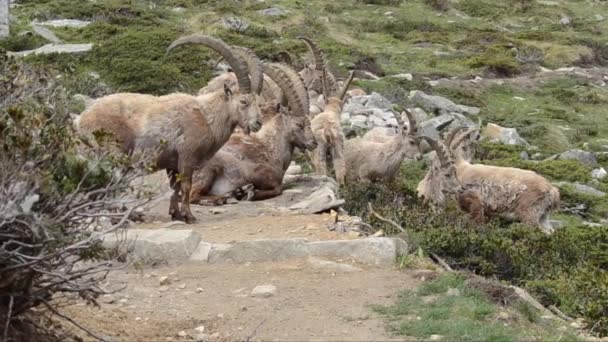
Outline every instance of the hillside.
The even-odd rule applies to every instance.
[[[36,112],[48,115],[60,107],[63,129],[70,115],[82,112],[89,99],[117,92],[137,92],[156,95],[180,92],[194,94],[219,72],[215,67],[218,56],[209,49],[188,45],[166,54],[166,49],[177,37],[200,32],[253,50],[264,61],[281,61],[287,51],[296,67],[310,61],[307,48],[298,37],[312,37],[326,55],[331,70],[342,81],[352,69],[357,71],[353,87],[364,89],[377,103],[386,103],[378,119],[355,114],[364,97],[349,99],[342,117],[344,132],[351,137],[387,123],[404,108],[418,108],[423,128],[434,134],[439,121],[449,117],[470,127],[481,121],[483,138],[475,159],[477,163],[529,169],[545,177],[561,191],[561,208],[551,216],[552,236],[522,224],[496,220],[481,225],[471,221],[455,207],[437,214],[416,198],[416,187],[428,169],[427,160],[403,162],[397,181],[385,184],[351,184],[334,191],[345,200],[340,216],[359,217],[372,226],[386,235],[404,237],[393,227],[370,212],[368,204],[406,229],[409,254],[399,257],[397,270],[374,270],[352,264],[380,278],[381,291],[370,294],[378,303],[359,299],[367,293],[363,285],[348,290],[357,308],[339,318],[326,316],[332,339],[349,338],[348,324],[358,339],[419,338],[526,340],[531,337],[552,339],[584,333],[581,338],[608,336],[608,37],[608,2],[599,0],[339,0],[333,1],[311,0],[96,0],[19,0],[11,2],[11,36],[0,40],[0,86],[25,77],[16,69],[41,70],[62,90],[19,94],[9,87],[1,91],[0,130],[13,132],[0,139],[7,157],[23,145],[9,123]],[[197,206],[197,212],[209,221],[191,228],[214,243],[229,244],[256,239],[337,239],[334,226],[315,215],[292,218],[286,209],[321,186],[304,182],[301,193],[287,185],[288,195],[256,206],[240,203],[227,211],[236,217]],[[440,256],[454,268],[527,289],[545,307],[554,306],[577,322],[548,319],[527,307],[497,302],[484,291],[470,286],[468,276],[444,274],[433,267],[433,282],[420,281],[416,273],[429,267],[431,256]],[[204,281],[196,272],[208,269],[212,286],[223,287],[226,281],[245,282],[251,272],[266,272],[294,297],[299,283],[311,279],[319,285],[324,275],[309,270],[310,261],[299,261],[238,267],[227,281],[218,265],[205,265],[200,269],[181,264],[179,270],[188,276],[188,290]],[[258,323],[266,310],[288,307],[285,318],[298,313],[284,294],[264,305],[264,310],[251,309],[251,317],[242,322],[235,305],[249,307],[233,292],[241,287],[229,285],[222,294],[231,304],[231,319],[223,321],[214,317],[221,312],[221,303],[192,304],[190,317],[210,309],[214,316],[200,320],[222,333],[222,339],[245,338]],[[314,301],[319,306],[328,301],[326,315],[350,303],[333,290],[341,282],[362,281],[363,272],[350,275],[338,272],[339,278],[324,288],[326,297]],[[85,173],[79,164],[68,157],[49,171],[54,182],[72,190],[81,186],[71,178]],[[188,328],[167,323],[152,331],[124,332],[123,338],[162,338]],[[156,294],[156,274],[170,274],[170,268],[145,265],[147,291],[128,293],[143,303],[148,290]],[[83,52],[19,56],[50,43],[83,44],[70,46]],[[146,213],[146,224],[164,222],[166,198],[160,207]],[[292,338],[329,338],[330,334],[315,336],[315,325],[309,322]],[[131,272],[114,274],[112,282],[136,284],[139,278]],[[260,339],[281,339],[290,333],[287,328],[258,334]],[[108,314],[137,319],[137,309],[111,308]],[[330,231],[318,235],[298,226],[301,220]],[[189,304],[173,292],[163,299],[162,305]],[[308,157],[300,153],[295,160],[306,173],[311,167]],[[300,319],[315,317],[316,306],[310,303]],[[178,317],[155,315],[151,322],[177,321]],[[278,221],[247,218],[263,212]],[[44,132],[44,126],[37,117],[27,122]],[[69,308],[74,315],[89,316],[87,309]],[[464,295],[452,297],[445,292],[456,287]],[[94,328],[113,329],[112,322],[102,322]],[[447,317],[463,317],[451,327]],[[109,176],[104,168],[95,181]],[[315,297],[314,292],[303,291],[307,299]],[[389,280],[397,274],[404,284]],[[44,99],[58,94],[59,102]],[[415,309],[423,303],[431,306],[427,309]],[[232,225],[232,231],[215,229]],[[53,125],[46,134],[57,134]],[[423,323],[412,320],[423,315]],[[373,288],[373,280],[363,284]]]

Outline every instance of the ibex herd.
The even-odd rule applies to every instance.
[[[379,130],[372,130],[362,137],[346,140],[341,125],[342,108],[349,94],[362,94],[362,89],[348,90],[354,75],[354,70],[344,82],[339,82],[329,69],[323,52],[310,38],[300,37],[312,53],[313,61],[298,72],[289,64],[262,62],[253,51],[243,47],[229,45],[220,39],[201,35],[192,35],[177,39],[168,47],[167,52],[186,44],[201,44],[217,52],[230,68],[212,80],[194,96],[180,93],[158,96],[130,93],[119,93],[99,98],[73,122],[84,141],[89,141],[98,130],[110,133],[117,139],[123,152],[134,158],[153,153],[156,170],[166,169],[172,189],[169,213],[173,219],[191,223],[196,221],[190,209],[190,203],[224,204],[228,198],[261,200],[281,195],[283,177],[292,160],[296,148],[302,151],[308,150],[316,173],[329,176],[332,164],[337,183],[389,181],[396,178],[404,159],[421,159],[424,154],[434,151],[429,171],[417,187],[418,195],[436,210],[440,210],[452,199],[477,222],[497,216],[537,226],[547,233],[553,231],[547,221],[549,213],[560,206],[559,191],[544,178],[533,172],[519,169],[473,164],[479,133],[478,129],[459,127],[448,132],[443,140],[436,141],[419,133],[414,115],[408,110],[396,117],[398,125],[396,134],[387,135]],[[289,54],[285,53],[284,60],[291,60]]]

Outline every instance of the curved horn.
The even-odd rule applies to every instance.
[[[286,51],[281,51],[276,54],[277,59],[281,62],[289,66],[293,66],[293,60],[290,54]]]
[[[418,133],[417,124],[415,117],[408,108],[407,110],[406,108],[405,113],[408,119],[408,135],[414,135]]]
[[[420,137],[426,141],[433,150],[435,150],[442,166],[446,166],[450,164],[451,160],[444,147],[439,143],[433,139],[429,137],[425,136]]]
[[[350,75],[349,76],[345,82],[342,89],[339,94],[339,98],[343,101],[350,85],[352,83],[354,76],[354,71],[351,71]]]
[[[299,76],[295,71],[284,65],[277,63],[265,63],[263,66],[264,73],[268,75],[281,89],[288,102],[292,109],[292,113],[295,115],[307,115],[309,110],[308,98],[303,99],[300,88],[305,89],[303,86],[303,82]],[[298,75],[299,83],[294,80],[294,75]]]
[[[259,95],[261,93],[263,86],[263,78],[262,63],[254,52],[250,49],[244,47],[238,46],[231,46],[235,54],[239,56],[247,65],[250,73],[252,86],[255,93]]]
[[[316,43],[310,39],[306,37],[296,37],[299,39],[303,40],[309,49],[312,53],[314,58],[315,68],[318,71],[322,71],[322,69],[325,64],[325,60],[322,52]]]
[[[323,94],[326,99],[330,97],[331,93],[328,86],[327,73],[325,69],[322,72],[321,78],[322,90]]]
[[[477,131],[477,128],[472,128],[466,131],[462,134],[455,140],[450,148],[453,150],[457,148],[464,140],[468,138],[470,134]]]
[[[301,75],[296,71],[292,68],[283,64],[279,63],[275,66],[283,71],[289,78],[294,86],[296,95],[297,95],[303,105],[304,109],[302,113],[305,115],[309,115],[309,100],[308,89],[305,84]]]
[[[453,129],[449,132],[444,140],[444,144],[449,147],[453,146],[452,145],[452,142],[458,133],[463,130],[467,128],[466,126],[459,126]]]
[[[178,39],[171,43],[171,45],[167,48],[166,53],[168,53],[177,47],[187,44],[200,44],[209,47],[224,57],[235,73],[237,77],[239,88],[241,93],[251,93],[252,91],[251,81],[249,77],[248,70],[243,60],[236,56],[231,48],[224,41],[209,36],[199,35],[190,35]]]
[[[404,113],[405,112],[402,112],[398,115],[394,115],[395,119],[397,122],[399,128],[403,128],[404,124],[402,117]]]

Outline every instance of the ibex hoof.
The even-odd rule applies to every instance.
[[[182,220],[188,224],[192,224],[197,222],[197,219],[192,215],[184,215],[184,220]]]

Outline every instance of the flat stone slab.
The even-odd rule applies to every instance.
[[[44,55],[56,53],[72,53],[72,54],[88,52],[93,49],[93,44],[47,44],[37,49],[17,52],[8,52],[7,55],[17,57],[24,57],[33,54],[38,55],[42,54]]]
[[[362,264],[379,267],[391,267],[398,256],[407,253],[408,249],[406,242],[399,238],[372,237],[356,240],[308,241],[304,239],[271,239],[240,241],[233,244],[214,244],[206,242],[201,242],[189,258],[192,261],[197,261],[209,263],[233,263],[240,264],[248,262],[270,262],[301,258],[318,258],[352,260]]]
[[[129,255],[131,259],[144,262],[145,264],[162,263],[185,260],[189,258],[197,249],[201,240],[201,235],[192,230],[188,229],[129,229],[110,234],[104,236],[102,244],[104,248],[112,249],[118,246],[119,250],[124,252],[129,251]]]
[[[61,27],[78,28],[82,28],[87,26],[92,23],[89,21],[85,21],[74,19],[59,19],[55,20],[51,20],[42,22],[33,22],[33,24],[37,25],[53,27],[59,28]]]

